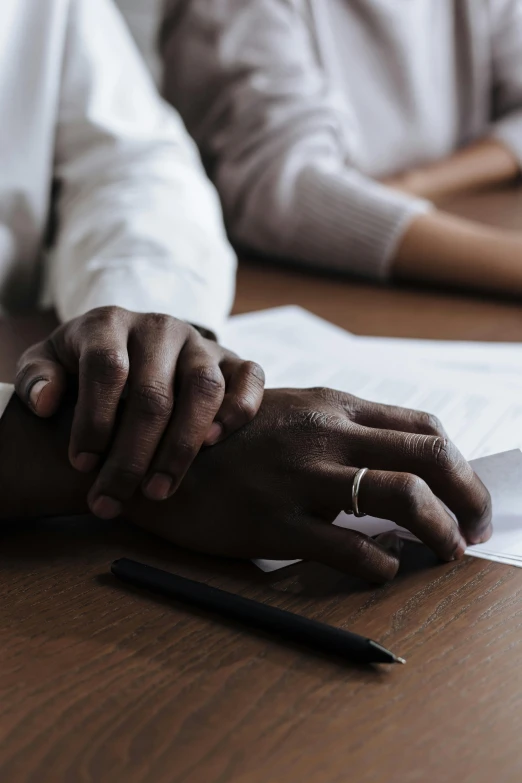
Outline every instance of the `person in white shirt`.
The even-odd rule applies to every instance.
[[[230,235],[240,248],[321,268],[355,273],[376,280],[407,278],[502,292],[519,297],[522,293],[522,235],[493,229],[448,214],[433,205],[460,191],[511,182],[519,178],[522,159],[522,0],[224,0],[167,0],[162,36],[165,96],[177,107],[201,149],[210,174],[220,191]]]
[[[263,398],[263,371],[222,348],[210,336],[229,309],[233,288],[234,258],[226,242],[216,200],[178,118],[158,99],[113,6],[106,0],[4,0],[0,9],[0,212],[3,229],[3,304],[29,303],[34,293],[50,214],[56,208],[56,230],[48,258],[47,275],[50,300],[65,323],[21,358],[17,383],[18,398],[0,384],[0,520],[93,512],[106,519],[123,511],[129,519],[181,545],[213,554],[242,557],[312,558],[375,582],[391,579],[399,567],[397,541],[380,541],[330,525],[340,510],[351,507],[352,488],[362,466],[369,468],[361,482],[358,509],[396,520],[409,527],[445,561],[462,556],[467,544],[485,540],[491,535],[491,510],[488,492],[446,436],[440,424],[426,414],[373,404],[330,390],[268,390]],[[69,375],[78,375],[78,391],[68,395]],[[51,181],[58,182],[58,194],[51,199]]]
[[[217,345],[210,332],[218,331],[233,301],[236,260],[226,238],[218,199],[201,166],[196,149],[175,112],[160,99],[122,19],[110,0],[2,0],[0,11],[0,304],[7,310],[32,306],[41,296],[65,324],[45,343],[32,349],[22,360],[16,389],[38,415],[51,415],[59,405],[65,389],[65,373],[79,375],[79,399],[71,437],[70,457],[77,469],[91,471],[106,457],[90,499],[91,511],[105,518],[114,517],[143,480],[149,496],[159,500],[173,494],[202,443],[214,443],[254,416],[263,394],[263,375],[257,366],[241,361]],[[116,413],[123,390],[127,389],[127,412],[116,429]],[[177,402],[173,411],[175,377]]]

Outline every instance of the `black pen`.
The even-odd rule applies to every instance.
[[[347,631],[331,626],[200,583],[125,558],[113,562],[111,572],[121,580],[135,586],[156,592],[168,597],[178,599],[237,621],[254,628],[270,632],[294,642],[304,644],[322,652],[339,655],[359,663],[405,663],[404,659],[396,656],[376,642]]]

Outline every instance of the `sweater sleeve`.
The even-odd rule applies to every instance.
[[[511,149],[522,166],[522,0],[490,0],[490,6],[493,23],[492,47],[494,102],[495,120],[492,133]]]
[[[170,0],[163,29],[162,40],[166,97],[178,108],[201,149],[222,199],[231,238],[240,246],[259,252],[375,278],[386,278],[399,240],[413,217],[430,209],[429,203],[395,192],[364,176],[350,165],[344,130],[345,115],[321,65],[310,22],[301,0]]]

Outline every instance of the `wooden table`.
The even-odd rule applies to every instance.
[[[265,576],[251,564],[215,560],[184,553],[120,522],[110,524],[84,519],[72,521],[40,522],[4,531],[0,548],[0,782],[79,783],[86,781],[118,783],[421,783],[514,783],[522,777],[522,570],[468,558],[456,564],[438,565],[427,549],[409,548],[401,575],[393,584],[375,590],[313,563]],[[295,302],[354,331],[377,334],[476,339],[522,340],[522,312],[517,304],[410,289],[385,289],[248,265],[240,269],[237,311]],[[122,555],[133,556],[230,590],[369,635],[408,658],[408,666],[376,670],[358,668],[242,630],[215,618],[124,589],[108,576],[110,561]],[[473,198],[454,205],[454,209],[509,226],[522,226],[522,193],[510,192]],[[29,319],[16,324],[18,338],[13,340],[5,322],[1,327],[3,375],[10,372],[16,350],[43,330],[42,322]]]

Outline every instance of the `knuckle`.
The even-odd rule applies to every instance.
[[[230,416],[233,421],[240,422],[249,422],[254,418],[257,412],[258,406],[256,399],[251,395],[245,395],[241,397],[236,397],[230,401]]]
[[[249,381],[257,386],[264,387],[266,379],[265,373],[263,369],[260,365],[255,362],[248,361],[250,362],[245,362],[245,368]]]
[[[426,506],[430,491],[425,481],[418,476],[413,474],[404,474],[401,480],[399,490],[404,512],[412,518],[418,518],[423,512]]]
[[[219,367],[207,366],[203,366],[195,369],[190,373],[190,383],[192,387],[199,395],[214,399],[224,394],[225,388],[225,381]]]
[[[346,393],[342,398],[341,403],[345,413],[349,419],[355,422],[360,418],[360,414],[362,413],[367,409],[373,409],[375,403],[370,403],[358,397]]]
[[[453,473],[457,467],[458,463],[458,453],[453,443],[446,437],[437,436],[432,439],[431,446],[431,450],[432,457],[435,463],[440,470],[445,473]]]
[[[308,390],[312,394],[314,399],[325,405],[335,409],[343,414],[343,418],[347,418],[353,421],[357,420],[357,415],[366,407],[371,406],[371,404],[353,395],[333,389],[329,387],[316,387]]]
[[[127,354],[121,350],[108,348],[89,349],[84,357],[83,362],[86,372],[102,382],[111,382],[126,381],[129,370],[129,362]]]
[[[183,323],[168,315],[160,313],[148,313],[142,316],[143,322],[146,328],[155,330],[156,331],[167,331],[175,326],[179,326]]]
[[[173,403],[172,390],[166,385],[158,382],[156,383],[143,384],[132,391],[132,396],[134,404],[139,414],[148,418],[158,418],[165,419],[170,417],[173,409]]]
[[[81,328],[89,334],[93,329],[101,326],[105,328],[114,325],[119,322],[125,317],[127,313],[124,309],[117,306],[103,306],[91,310],[81,317],[78,324]]]
[[[366,563],[372,559],[372,544],[369,538],[362,534],[356,534],[351,538],[350,545],[351,555],[353,560],[358,563]]]
[[[314,397],[324,402],[329,403],[337,401],[337,393],[330,388],[321,386],[322,387],[313,387],[308,390]]]
[[[445,437],[444,428],[438,417],[433,414],[426,412],[419,412],[418,416],[420,425],[425,431],[440,437]]]
[[[304,413],[303,419],[305,427],[313,430],[318,433],[325,433],[338,430],[345,425],[345,422],[336,415],[326,411],[316,410],[309,410]]]

